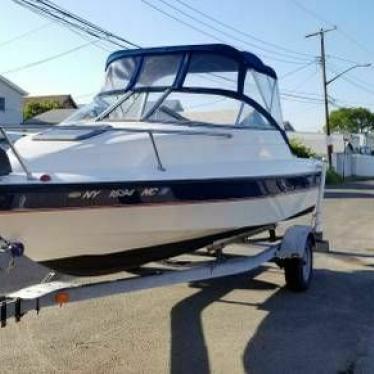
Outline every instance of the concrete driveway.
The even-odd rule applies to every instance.
[[[250,274],[212,281],[170,287],[64,306],[62,310],[58,308],[42,310],[39,318],[33,313],[26,315],[20,324],[11,324],[0,331],[0,373],[244,373],[374,373],[374,231],[372,227],[374,222],[374,182],[361,182],[327,191],[325,204],[326,236],[331,240],[334,251],[329,254],[316,254],[314,281],[308,293],[296,294],[284,290],[283,272],[273,265],[265,266]],[[24,263],[19,267],[29,275],[28,281],[39,280],[45,275],[44,269],[29,270],[29,264]],[[13,275],[13,284],[1,277],[0,282],[4,289],[13,288],[18,281],[17,275]]]

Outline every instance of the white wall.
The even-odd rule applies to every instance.
[[[356,176],[367,177],[374,177],[374,156],[357,154],[353,154],[355,155],[352,155],[352,175]]]
[[[374,177],[374,156],[361,154],[341,153],[333,155],[333,165],[338,173],[345,176],[370,177]]]
[[[18,125],[22,123],[23,119],[22,109],[23,107],[23,96],[18,92],[0,80],[0,97],[5,97],[5,111],[0,111],[0,125]]]
[[[332,156],[332,160],[333,166],[337,173],[338,173],[343,176],[348,177],[353,175],[353,159],[352,154],[347,152],[343,153],[334,153]]]
[[[304,132],[287,132],[288,137],[291,139],[295,138],[299,140],[303,144],[310,148],[319,155],[327,155],[327,138],[326,134],[322,133]],[[342,134],[332,134],[331,137],[334,152],[344,152],[344,142]]]

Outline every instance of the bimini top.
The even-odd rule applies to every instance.
[[[106,68],[113,62],[122,58],[139,56],[160,55],[178,53],[188,53],[199,52],[214,53],[232,58],[248,69],[252,69],[260,73],[264,74],[273,78],[273,79],[277,79],[275,71],[270,67],[266,65],[254,54],[244,51],[240,51],[233,47],[223,44],[206,44],[202,45],[194,45],[172,46],[152,48],[135,49],[125,50],[120,50],[113,53],[107,58]]]

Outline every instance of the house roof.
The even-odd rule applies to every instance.
[[[179,112],[183,111],[183,107],[179,99],[166,99],[163,105],[174,111]],[[145,112],[149,109],[153,107],[156,103],[156,101],[148,101],[146,106],[145,108]]]
[[[24,98],[24,104],[30,103],[31,102],[50,101],[54,101],[58,102],[61,106],[65,105],[67,103],[69,104],[69,108],[78,108],[78,106],[70,94],[63,94],[61,95],[50,95],[32,96],[28,96]]]
[[[27,125],[31,126],[40,125],[55,125],[61,122],[76,111],[77,110],[73,108],[70,108],[66,109],[53,109],[33,117],[23,122],[23,125],[27,126]]]
[[[12,89],[18,92],[20,95],[25,96],[28,94],[27,92],[18,86],[17,85],[6,78],[4,76],[0,75],[0,82],[4,83],[6,85]]]

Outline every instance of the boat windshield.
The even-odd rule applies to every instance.
[[[278,88],[276,78],[267,73],[244,67],[236,58],[216,53],[168,53],[140,56],[128,56],[113,59],[108,65],[103,89],[90,104],[84,107],[65,120],[64,124],[86,120],[131,121],[162,122],[168,123],[193,124],[199,123],[216,125],[248,127],[262,129],[275,129],[274,122],[282,127]]]
[[[120,93],[100,94],[93,98],[92,102],[82,107],[76,111],[62,122],[62,124],[68,124],[80,121],[85,121],[93,120],[109,108],[115,103],[124,97],[124,92]]]

